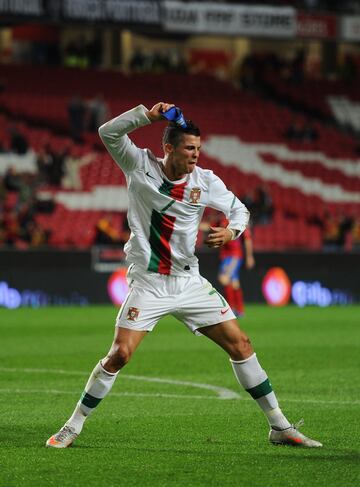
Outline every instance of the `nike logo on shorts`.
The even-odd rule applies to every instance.
[[[221,310],[221,314],[223,315],[229,311],[231,309],[229,308],[225,309],[227,310]]]

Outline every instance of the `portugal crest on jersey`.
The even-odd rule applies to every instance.
[[[190,203],[196,204],[199,202],[201,194],[201,189],[197,187],[193,188],[192,188],[190,192],[190,196],[189,199]]]
[[[140,310],[138,308],[134,307],[130,307],[128,310],[127,317],[127,319],[131,321],[135,321],[138,317],[139,313]]]

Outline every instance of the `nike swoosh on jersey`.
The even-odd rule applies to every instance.
[[[151,175],[149,171],[148,171],[144,174],[147,174],[145,175],[155,180],[157,179],[155,177]]]

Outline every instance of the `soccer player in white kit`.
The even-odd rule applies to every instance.
[[[202,215],[206,206],[222,211],[229,222],[228,227],[213,227],[205,242],[211,247],[219,247],[234,238],[238,238],[245,229],[249,218],[248,210],[212,171],[197,167],[200,151],[200,130],[190,121],[186,120],[186,128],[172,122],[165,129],[163,139],[164,159],[157,159],[150,150],[136,147],[127,134],[139,128],[165,119],[163,114],[175,105],[159,102],[150,111],[141,105],[124,113],[101,126],[99,130],[100,137],[114,160],[125,174],[128,188],[129,202],[128,218],[131,234],[125,248],[129,265],[128,274],[129,292],[117,316],[114,341],[107,355],[94,368],[72,415],[61,429],[47,440],[48,447],[63,448],[70,446],[79,435],[86,419],[110,390],[120,370],[128,361],[146,334],[153,329],[161,317],[170,314],[182,321],[193,333],[205,335],[225,350],[229,356],[233,370],[238,381],[260,406],[270,425],[269,439],[271,443],[310,447],[321,447],[321,443],[306,437],[284,417],[266,373],[261,367],[248,337],[239,327],[234,314],[226,301],[208,281],[199,274],[198,261],[194,254],[197,234]]]

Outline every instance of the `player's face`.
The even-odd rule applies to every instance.
[[[180,143],[176,146],[172,146],[172,159],[174,170],[175,168],[178,175],[183,175],[187,174],[192,173],[198,161],[200,153],[201,146],[200,142],[200,138],[201,137],[189,134],[184,134]]]

